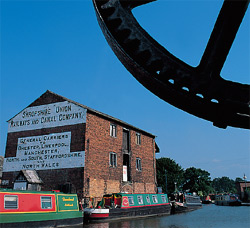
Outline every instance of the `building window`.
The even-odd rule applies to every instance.
[[[136,143],[137,145],[141,145],[141,134],[137,132],[136,135]]]
[[[134,205],[134,201],[133,196],[128,196],[129,205]]]
[[[18,196],[10,195],[5,195],[4,198],[4,208],[7,209],[18,209]]]
[[[117,154],[113,152],[110,152],[110,156],[109,163],[111,167],[117,167]]]
[[[110,124],[110,136],[115,137],[117,136],[117,126],[114,124]]]
[[[136,158],[136,170],[138,171],[142,171],[141,160],[140,158]]]
[[[52,209],[52,197],[45,196],[41,196],[41,208],[44,209]]]
[[[138,197],[137,195],[138,204],[143,204],[143,198],[140,194]]]
[[[153,202],[154,203],[158,203],[158,200],[156,195],[154,195],[152,196]]]

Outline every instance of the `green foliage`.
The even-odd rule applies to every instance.
[[[235,183],[244,181],[242,178],[238,177],[235,179]]]
[[[232,193],[237,193],[237,191],[235,187],[235,181],[231,179],[228,177],[222,176],[224,177],[218,178],[213,179],[212,184],[212,185],[216,192],[221,193],[225,192]],[[236,178],[236,180],[242,179],[240,178]]]
[[[195,192],[203,195],[207,195],[211,193],[224,193],[222,192],[238,193],[235,187],[235,183],[239,182],[244,180],[238,177],[235,181],[227,177],[216,178],[211,181],[210,173],[204,170],[198,168],[192,167],[188,168],[184,171],[182,167],[173,160],[169,158],[160,158],[156,159],[157,179],[158,186],[162,187],[164,192],[168,194],[175,192],[175,183],[176,181],[177,191],[183,191],[188,190],[191,192]],[[167,192],[166,189],[166,173],[167,175]]]
[[[178,187],[179,186],[182,185],[184,179],[183,178],[183,174],[184,172],[181,166],[180,166],[173,160],[169,158],[158,158],[160,159],[156,159],[157,177],[157,182],[159,187],[160,185],[163,189],[163,192],[165,192],[168,194],[173,193],[175,189],[175,185],[174,182],[176,182]],[[166,173],[167,175],[167,192],[166,189]]]
[[[212,192],[213,192],[213,187],[212,189],[211,182],[210,173],[204,170],[197,168],[192,167],[187,169],[186,169],[184,173],[184,178],[185,180],[183,186],[183,190],[189,190],[190,192],[194,192],[199,193],[197,192],[202,192],[203,195],[207,195]]]

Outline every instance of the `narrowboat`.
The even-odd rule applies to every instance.
[[[104,195],[101,202],[98,204],[96,208],[84,208],[84,221],[101,221],[105,220],[126,219],[131,218],[152,216],[165,215],[170,215],[170,211],[171,209],[167,194],[139,194],[117,193],[112,194]]]
[[[179,192],[173,195],[175,196],[174,201],[170,202],[172,203],[171,213],[173,214],[186,212],[195,210],[201,208],[202,206],[201,200],[199,196],[195,193],[191,194],[192,193],[185,193]]]
[[[238,196],[235,194],[218,194],[217,196],[216,194],[215,201],[215,205],[224,206],[241,206],[241,200],[239,200]]]
[[[202,204],[211,204],[212,202],[212,200],[210,196],[209,195],[205,197],[202,199]]]
[[[44,227],[49,227],[68,226],[83,224],[83,212],[79,210],[78,198],[76,194],[65,194],[58,191],[47,191],[49,192],[18,190],[0,189],[0,227]]]

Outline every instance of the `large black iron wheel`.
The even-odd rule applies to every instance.
[[[248,6],[250,0],[243,0],[239,1],[225,0],[204,53],[198,66],[192,67],[174,56],[150,36],[139,24],[130,10],[136,7],[156,0],[93,0],[99,24],[109,44],[119,59],[127,69],[139,82],[156,95],[167,102],[187,112],[196,116],[213,122],[215,126],[223,128],[229,126],[250,129],[250,90],[249,85],[239,83],[226,80],[221,77],[220,73]]]

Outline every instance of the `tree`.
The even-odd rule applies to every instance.
[[[212,192],[213,192],[213,189],[211,185],[211,180],[210,173],[204,170],[197,168],[191,167],[187,169],[186,169],[184,173],[184,177],[185,181],[183,186],[183,190],[188,190],[191,192],[197,192],[195,193],[201,192],[204,194],[202,195],[207,195]]]
[[[156,159],[157,179],[158,186],[160,186],[163,188],[163,192],[165,192],[168,194],[173,193],[175,189],[175,181],[177,184],[177,186],[181,186],[183,182],[183,172],[184,172],[181,166],[179,165],[173,160],[169,158],[158,158],[160,159]],[[167,192],[166,189],[166,174],[167,176]]]
[[[238,177],[235,179],[235,183],[239,182],[243,182],[244,180],[242,178]]]
[[[225,192],[232,193],[237,193],[237,191],[235,187],[235,181],[231,179],[228,177],[222,176],[224,177],[218,178],[213,179],[212,184],[212,185],[216,192],[221,193]]]

